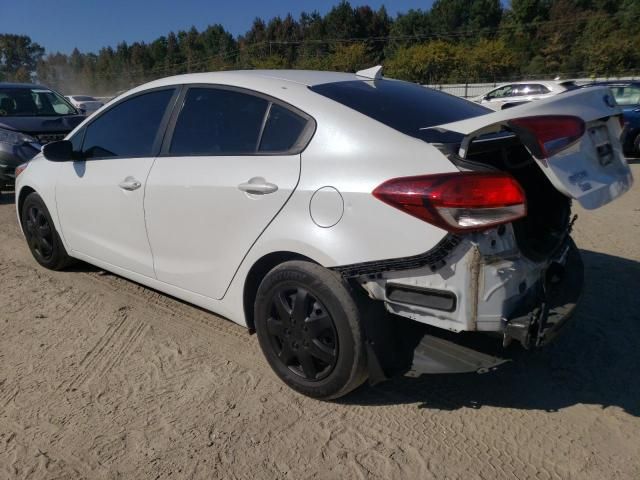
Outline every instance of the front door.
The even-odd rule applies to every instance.
[[[164,89],[142,94],[124,100],[108,110],[77,132],[72,141],[80,151],[81,160],[62,163],[56,185],[56,199],[63,236],[73,253],[80,254],[138,274],[154,278],[152,257],[145,227],[143,203],[146,181],[161,143],[163,126],[175,89]]]

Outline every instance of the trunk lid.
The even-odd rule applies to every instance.
[[[612,93],[607,87],[593,87],[568,92],[546,99],[468,119],[424,129],[458,133],[464,135],[458,156],[465,158],[471,142],[480,136],[505,130],[510,130],[516,133],[535,161],[555,188],[565,195],[576,200],[585,209],[596,209],[608,203],[629,190],[633,182],[633,177],[624,156],[619,138],[621,133],[620,117],[622,110],[616,104]],[[539,146],[540,139],[530,132],[519,127],[523,119],[534,120],[542,117],[568,118],[576,117],[584,122],[584,133],[565,147],[548,155]]]

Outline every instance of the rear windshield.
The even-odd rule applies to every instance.
[[[310,87],[312,91],[338,102],[405,134],[428,141],[447,141],[435,132],[420,130],[424,128],[457,121],[486,114],[492,111],[470,101],[412,83],[393,80],[361,81],[351,81],[322,84]]]

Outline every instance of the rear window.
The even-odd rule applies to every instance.
[[[290,150],[296,143],[307,124],[307,120],[279,105],[273,104],[269,112],[269,116],[266,123],[262,137],[259,150],[263,152],[285,152]]]
[[[393,80],[361,81],[352,81],[322,84],[310,87],[312,91],[338,102],[405,134],[428,141],[442,141],[433,137],[433,132],[420,129],[457,121],[486,114],[491,110],[469,101],[435,90],[411,83]]]

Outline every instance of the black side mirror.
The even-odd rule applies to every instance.
[[[72,161],[74,160],[73,147],[71,141],[67,140],[62,140],[49,143],[43,146],[42,151],[46,159],[52,161],[57,162]]]

